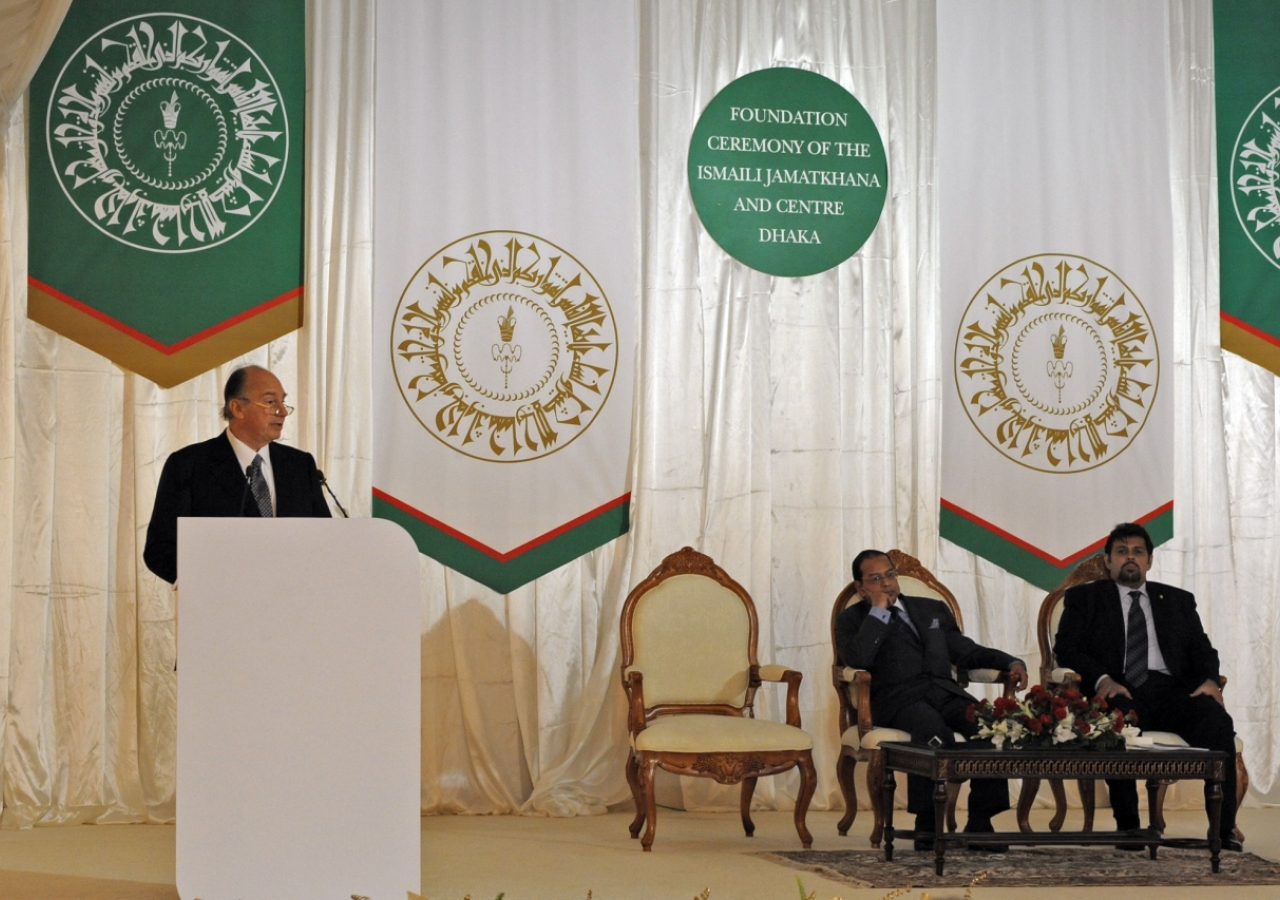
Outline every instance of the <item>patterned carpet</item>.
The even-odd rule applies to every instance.
[[[860,888],[896,888],[908,886],[967,886],[984,871],[983,887],[1086,886],[1280,885],[1280,865],[1248,853],[1221,853],[1221,873],[1212,874],[1208,851],[1162,848],[1154,862],[1147,854],[1088,847],[1014,848],[1003,854],[983,854],[960,851],[947,853],[944,876],[935,877],[933,853],[918,853],[895,846],[895,860],[886,863],[881,850],[760,852],[752,855],[792,868],[808,871]]]

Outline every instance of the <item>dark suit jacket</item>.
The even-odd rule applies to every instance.
[[[1066,592],[1054,648],[1058,664],[1081,673],[1083,691],[1091,694],[1099,678],[1105,674],[1124,684],[1125,653],[1125,627],[1118,583],[1107,579],[1079,585]],[[1191,693],[1208,679],[1219,680],[1219,658],[1201,625],[1193,594],[1178,588],[1148,581],[1146,587],[1160,649],[1171,675]]]
[[[951,667],[1008,669],[1017,659],[1004,652],[979,645],[960,632],[947,604],[934,599],[900,596],[896,602],[903,606],[921,635],[918,640],[908,629],[893,627],[870,615],[871,603],[863,600],[845,609],[836,620],[836,642],[842,664],[871,672],[871,697],[873,718],[880,722],[890,722],[895,710],[906,704],[924,699],[933,685],[960,696],[970,696],[952,677]]]
[[[246,495],[246,479],[225,431],[215,438],[183,448],[170,455],[163,468],[147,533],[144,558],[149,569],[167,582],[174,583],[177,578],[177,519],[182,516],[201,517],[259,517],[253,497]],[[316,464],[311,454],[272,441],[268,446],[276,493],[276,513],[278,517],[331,517],[323,495]]]

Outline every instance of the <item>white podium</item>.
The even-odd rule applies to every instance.
[[[420,617],[418,552],[407,532],[382,519],[232,519],[186,518],[179,520],[179,588],[176,875],[181,900],[348,900],[353,894],[376,900],[399,900],[421,889],[420,820]]]

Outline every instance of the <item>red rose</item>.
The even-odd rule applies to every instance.
[[[1044,690],[1043,685],[1037,684],[1029,688],[1028,692],[1034,695],[1038,694]]]
[[[1125,716],[1125,720],[1131,725],[1137,725],[1138,721],[1138,715],[1135,710],[1129,710]]]
[[[1027,719],[1026,725],[1027,729],[1034,734],[1040,734],[1043,730],[1043,726],[1040,719],[1036,718]]]
[[[1059,721],[1063,720],[1067,717],[1068,713],[1067,709],[1064,707],[1055,707],[1053,711],[1054,717]]]
[[[1078,723],[1078,729],[1081,736],[1088,735],[1092,730],[1092,728],[1087,721],[1080,720]]]
[[[1043,725],[1048,726],[1052,725],[1054,720],[1050,714],[1046,713],[1046,714],[1041,715],[1039,720]]]
[[[1062,696],[1057,696],[1052,699],[1052,706],[1056,709],[1062,708],[1063,710],[1069,704],[1066,698]]]
[[[966,720],[972,723],[976,721],[976,704],[970,704],[967,709],[966,714]]]
[[[1063,694],[1068,700],[1076,700],[1082,697],[1081,693],[1077,690],[1069,689],[1063,692]]]
[[[1098,697],[1097,700],[1098,705],[1101,710],[1106,710],[1109,708],[1108,703],[1106,699],[1102,697]]]

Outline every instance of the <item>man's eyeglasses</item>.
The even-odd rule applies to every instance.
[[[269,403],[257,401],[253,401],[244,397],[238,398],[241,402],[250,403],[261,407],[267,410],[274,415],[287,416],[292,415],[296,409],[292,406],[280,403]]]
[[[866,583],[873,585],[878,585],[887,580],[896,580],[898,576],[897,570],[891,569],[883,573],[872,574],[865,576],[862,580]]]

